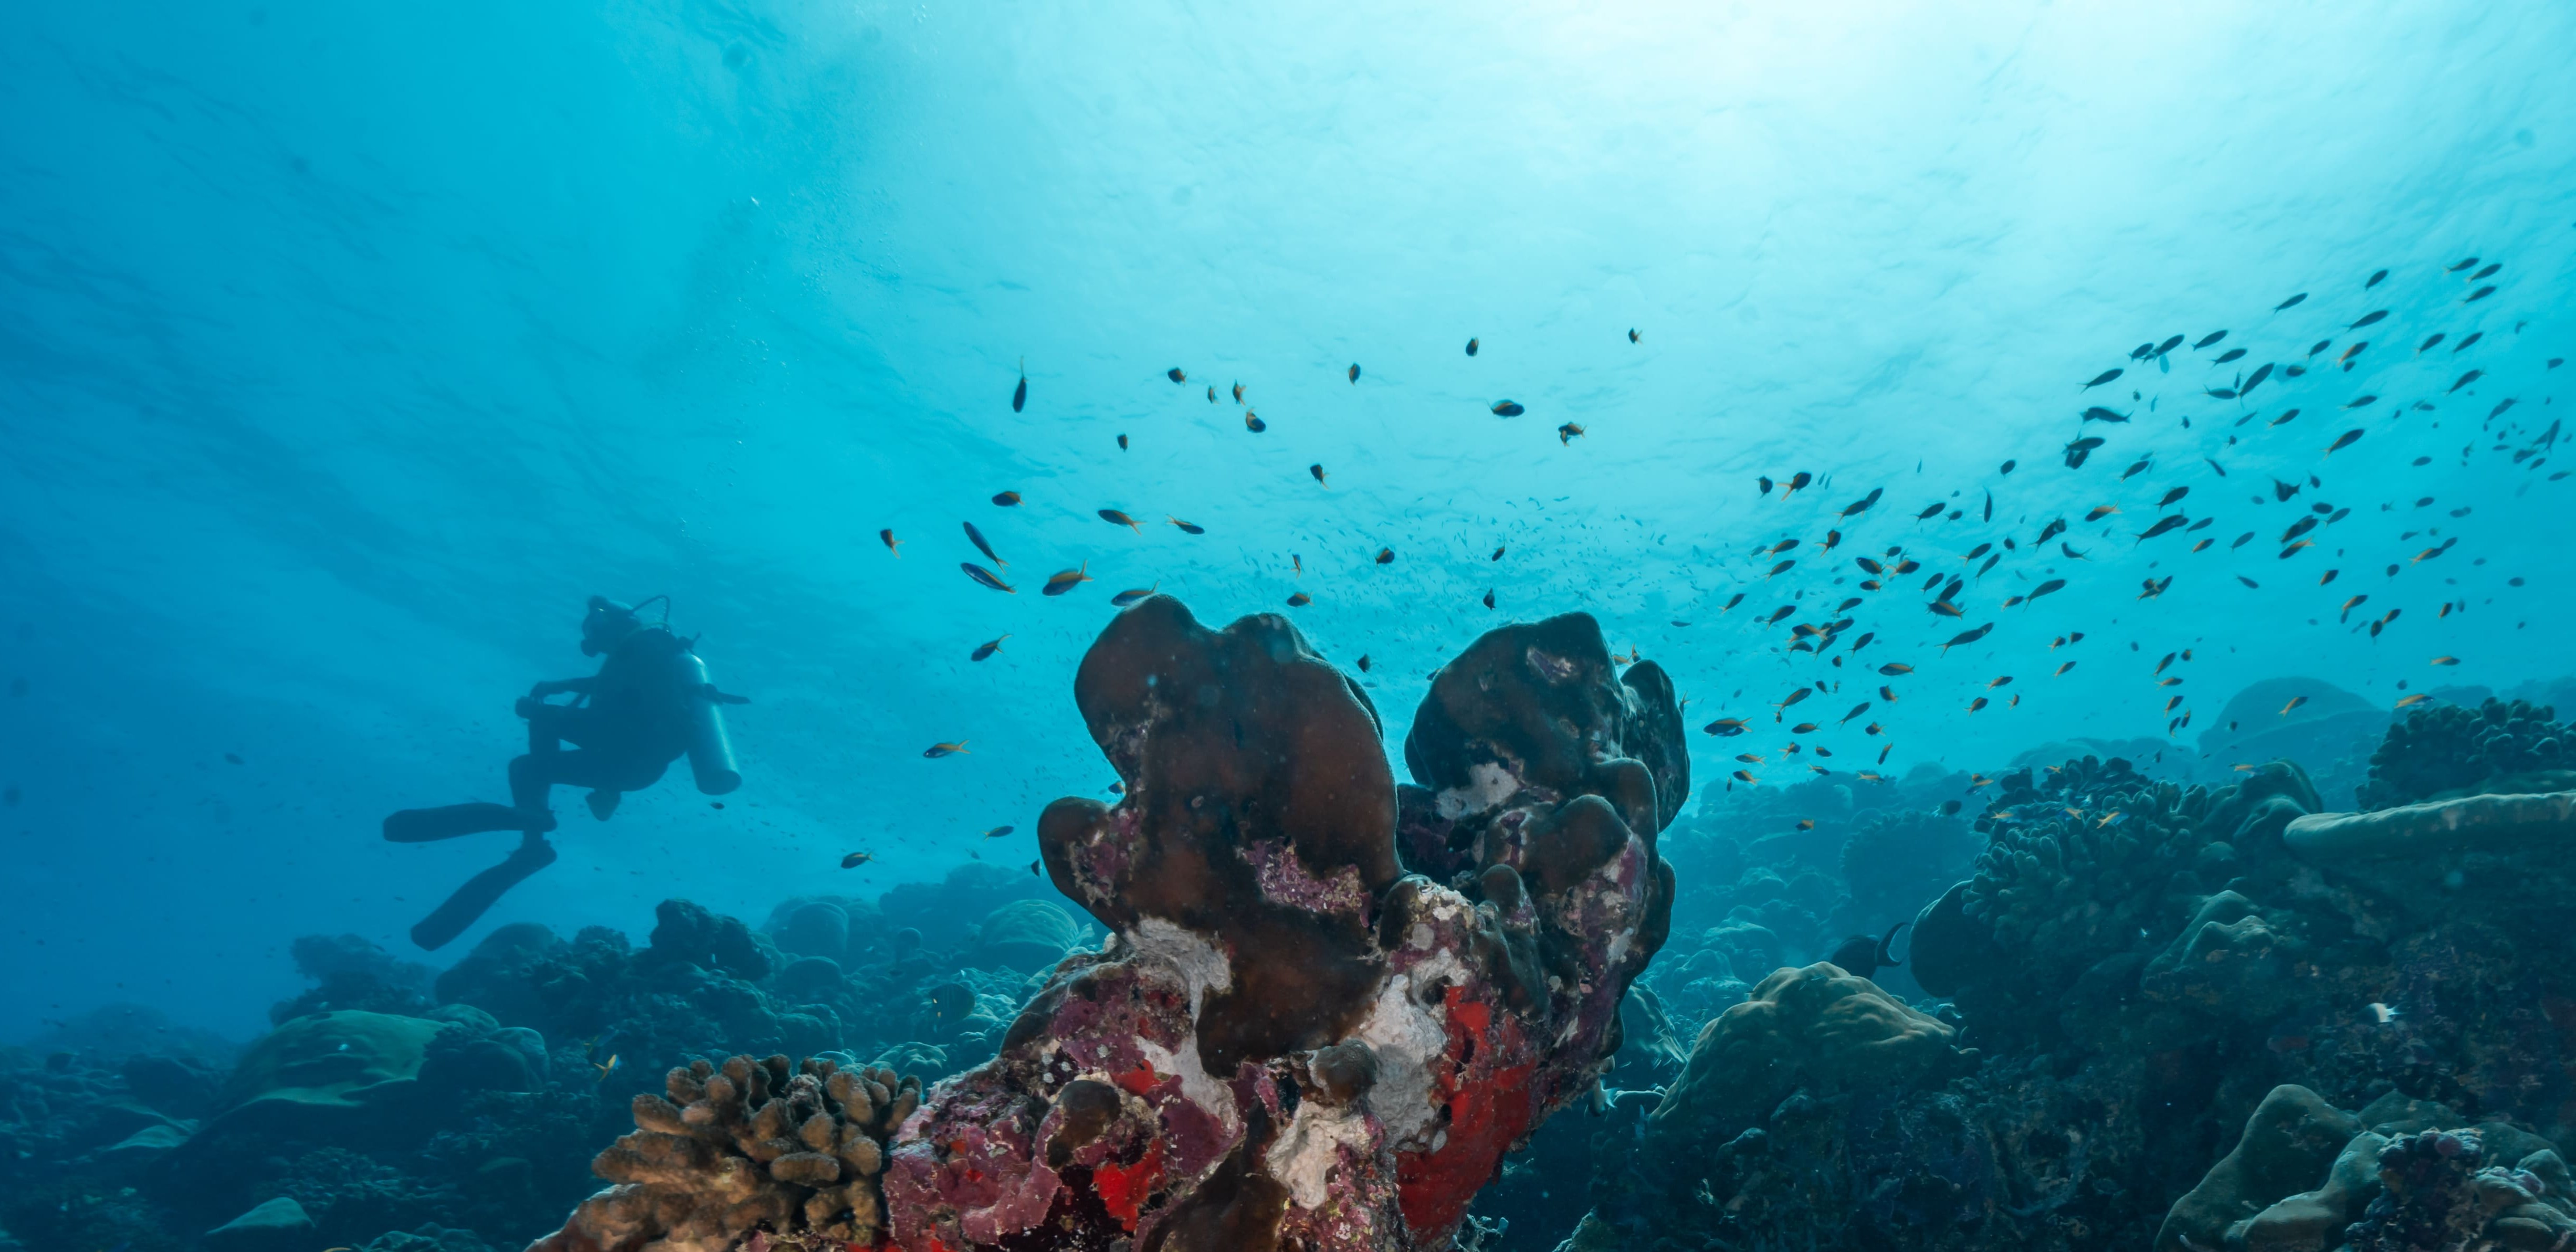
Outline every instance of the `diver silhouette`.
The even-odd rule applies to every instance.
[[[581,625],[583,655],[607,658],[592,677],[537,682],[514,708],[528,723],[529,751],[508,764],[511,804],[476,802],[394,812],[383,821],[383,838],[396,842],[427,842],[492,831],[520,830],[523,842],[505,861],[472,877],[410,932],[419,948],[434,950],[455,939],[507,891],[557,859],[546,833],[557,828],[549,797],[555,784],[589,788],[588,807],[602,821],[612,815],[624,793],[650,787],[680,756],[688,755],[699,791],[713,796],[729,793],[741,784],[718,705],[749,702],[717,691],[689,641],[667,628],[668,596],[651,597],[633,607],[593,595]],[[664,602],[665,621],[647,626],[636,612],[655,598]],[[548,703],[558,693],[578,696],[571,704]]]

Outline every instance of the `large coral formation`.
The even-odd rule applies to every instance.
[[[1744,1001],[1704,1026],[1683,1074],[1647,1120],[1634,1158],[1596,1180],[1597,1208],[1577,1227],[1569,1252],[1599,1252],[1660,1246],[1637,1232],[1651,1229],[1666,1199],[1677,1192],[1698,1199],[1693,1216],[1711,1242],[1801,1244],[1825,1231],[1868,1225],[1894,1214],[1826,1170],[1805,1167],[1787,1131],[1788,1122],[1869,1124],[1889,1114],[1888,1096],[1973,1070],[1977,1054],[1955,1046],[1955,1029],[1906,1005],[1868,980],[1829,964],[1776,970]],[[1954,1112],[1935,1112],[1931,1120],[1960,1133],[1967,1126]],[[1959,1137],[1956,1150],[1963,1162],[1980,1158],[1984,1149]],[[1942,1137],[1918,1118],[1915,1130]]]
[[[2293,854],[2327,873],[2364,884],[2423,916],[2477,916],[2555,925],[2576,886],[2576,788],[2545,793],[2475,794],[2361,813],[2305,815],[2288,825],[2283,840]]]
[[[885,1182],[895,1241],[908,1248],[1014,1247],[1038,1238],[1063,1247],[1392,1249],[1441,1246],[1504,1154],[1556,1108],[1589,1089],[1617,1045],[1620,996],[1659,942],[1671,883],[1651,844],[1687,789],[1670,689],[1651,668],[1617,684],[1597,628],[1583,617],[1493,632],[1435,680],[1408,752],[1426,797],[1468,781],[1479,801],[1406,807],[1405,822],[1438,823],[1423,848],[1446,883],[1404,876],[1397,860],[1398,799],[1364,691],[1315,655],[1285,619],[1261,615],[1209,632],[1169,597],[1153,597],[1119,616],[1083,659],[1076,704],[1125,786],[1119,805],[1059,800],[1039,823],[1045,863],[1057,885],[1116,933],[1102,951],[1074,954],[1013,1026],[995,1061],[934,1089],[899,1143]]]
[[[703,1060],[666,1075],[666,1098],[642,1092],[633,1098],[636,1129],[599,1155],[594,1172],[615,1185],[584,1202],[562,1230],[532,1246],[531,1252],[617,1252],[647,1246],[667,1252],[722,1252],[758,1232],[769,1247],[820,1249],[875,1245],[885,1229],[885,1212],[879,1178],[886,1165],[889,1138],[919,1104],[919,1081],[869,1067],[845,1069],[829,1059],[808,1059],[792,1067],[784,1055],[761,1059],[735,1055],[719,1067]]]
[[[2414,710],[2388,727],[2382,743],[2370,756],[2369,779],[2359,794],[2363,809],[2387,808],[2474,792],[2567,790],[2576,787],[2576,775],[2538,781],[2518,777],[2542,772],[2576,770],[2576,731],[2555,722],[2555,709],[2518,700],[2485,699],[2474,709],[2439,702]]]

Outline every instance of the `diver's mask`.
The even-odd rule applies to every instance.
[[[586,656],[599,656],[614,648],[616,644],[641,626],[635,607],[594,595],[588,601],[588,610],[581,624],[581,651]]]

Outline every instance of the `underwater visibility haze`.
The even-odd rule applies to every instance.
[[[2576,664],[2565,358],[2576,354],[2576,8],[2547,4],[875,5],[759,0],[430,7],[255,3],[30,8],[0,48],[0,824],[0,1250],[968,1249],[2530,1248],[2576,1246],[2576,927]]]

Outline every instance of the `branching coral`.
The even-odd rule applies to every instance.
[[[2493,789],[2488,785],[2514,775],[2576,768],[2576,732],[2554,721],[2554,709],[2520,700],[2504,701],[2490,698],[2475,709],[2441,703],[2417,709],[2389,727],[2379,748],[2371,754],[2369,777],[2359,796],[2363,809],[2376,809],[2408,804],[2475,789]],[[2554,785],[2517,788],[2524,790],[2564,789]]]
[[[753,1237],[770,1248],[820,1248],[875,1244],[884,1233],[885,1217],[879,1179],[887,1161],[888,1139],[920,1103],[919,1083],[879,1068],[842,1069],[830,1060],[809,1059],[791,1068],[788,1058],[734,1056],[718,1067],[702,1060],[666,1076],[667,1099],[647,1093],[635,1096],[633,1110],[638,1130],[621,1138],[594,1161],[594,1172],[615,1185],[584,1202],[561,1231],[533,1246],[530,1252],[607,1252],[650,1245],[665,1252],[721,1252]]]

